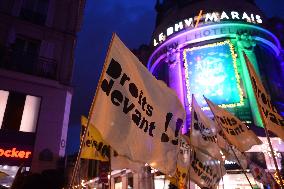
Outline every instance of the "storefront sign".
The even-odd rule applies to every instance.
[[[260,16],[259,15],[249,14],[245,13],[247,12],[240,12],[234,11],[228,12],[222,11],[224,12],[215,12],[203,14],[202,16],[197,16],[189,18],[182,20],[179,21],[169,27],[164,31],[159,34],[158,35],[153,41],[153,45],[156,46],[161,43],[165,41],[169,36],[175,34],[175,33],[185,29],[196,27],[199,25],[210,23],[225,21],[230,20],[244,21],[245,22],[257,24],[261,24],[262,20]],[[202,10],[199,12],[202,13]]]
[[[23,165],[24,163],[24,166],[31,166],[31,164],[33,157],[35,133],[27,132],[8,132],[1,130],[0,131],[0,136],[1,140],[0,145],[0,161],[2,165],[17,166]]]
[[[266,30],[262,28],[255,25],[251,25],[243,23],[222,23],[214,25],[209,25],[191,30],[185,31],[166,41],[161,46],[157,48],[150,58],[150,65],[148,65],[148,70],[153,71],[155,67],[155,64],[153,68],[153,63],[162,55],[173,49],[177,49],[184,45],[203,41],[221,38],[227,37],[236,38],[237,36],[246,35],[254,37],[254,40],[264,42],[268,45],[279,55],[279,50],[280,44],[277,38],[273,34]]]
[[[19,150],[15,147],[16,148],[12,148],[6,149],[0,148],[0,157],[11,158],[27,159],[31,157],[32,152],[31,151]]]

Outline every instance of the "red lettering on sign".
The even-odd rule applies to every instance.
[[[30,151],[20,151],[15,148],[4,150],[6,149],[1,149],[0,147],[0,157],[1,157],[14,158],[26,159],[30,158],[32,152]]]

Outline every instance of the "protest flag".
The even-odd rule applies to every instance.
[[[222,156],[220,152],[221,150],[218,145],[217,140],[217,134],[218,134],[214,121],[207,117],[201,109],[198,104],[193,94],[192,96],[192,104],[191,119],[190,140],[190,144],[195,147],[211,156],[216,159],[223,161]]]
[[[190,154],[190,145],[187,136],[181,134],[179,146],[179,151],[177,159],[177,165],[175,174],[173,178],[175,179],[171,179],[171,183],[176,185],[179,189],[185,189],[186,187],[187,181],[189,181],[188,177],[189,175]],[[177,182],[172,182],[175,181]]]
[[[178,150],[178,139],[180,131],[185,119],[185,111],[174,91],[167,87],[165,83],[159,81],[155,78],[120,40],[114,33],[106,58],[104,66],[90,111],[89,117],[91,123],[95,125],[100,132],[103,138],[121,155],[135,162],[141,162],[146,163],[166,174],[173,174],[176,169],[176,162]]]
[[[244,162],[241,161],[239,157],[236,153],[237,151],[233,149],[232,145],[241,152],[244,152],[250,149],[252,146],[262,144],[262,142],[252,131],[248,129],[246,125],[243,123],[236,117],[229,112],[224,109],[219,107],[205,97],[204,97],[212,112],[214,116],[214,119],[216,123],[219,127],[220,132],[223,136],[229,143],[230,150],[237,161],[237,162],[241,167],[244,174],[252,189],[253,187],[245,171],[246,167],[243,167]]]
[[[253,131],[249,130],[245,124],[243,123],[236,117],[229,112],[222,108],[216,105],[208,99],[204,97],[211,110],[214,115],[214,119],[216,123],[217,124],[227,140],[239,150],[242,152],[244,152],[248,150],[253,146],[262,144],[262,141],[255,135]]]
[[[222,162],[212,158],[213,157],[206,155],[208,154],[203,153],[197,149],[193,148],[192,149],[190,156],[190,169],[189,167],[190,173],[190,179],[196,183],[200,188],[208,188],[212,189],[217,188],[221,179],[226,173],[225,167],[224,167]]]
[[[268,142],[271,152],[273,152],[274,151],[271,143],[268,131],[269,130],[283,140],[284,140],[284,121],[283,117],[279,114],[278,113],[275,107],[272,103],[270,97],[266,91],[261,81],[258,77],[253,67],[245,53],[243,53],[249,74],[252,84],[252,85],[258,106],[264,126],[264,128]],[[272,154],[273,161],[275,165],[276,171],[280,180],[281,189],[282,188],[284,188],[284,185],[277,163],[274,153],[270,153]]]
[[[87,134],[84,142],[82,147],[81,158],[88,159],[90,159],[102,161],[109,161],[110,153],[110,147],[103,139],[101,135],[98,130],[97,130],[93,124],[90,124],[90,125],[88,128]],[[87,124],[88,120],[85,116],[81,116],[81,125],[86,129]]]
[[[141,173],[143,168],[144,168],[145,164],[141,162],[134,162],[128,159],[128,157],[123,156],[119,155],[116,151],[112,149],[111,152],[111,168],[112,170],[116,170],[129,169],[136,173]]]
[[[284,140],[284,120],[282,116],[278,113],[274,105],[272,104],[271,99],[269,95],[266,91],[262,83],[256,73],[252,65],[246,55],[244,53],[244,55],[252,84],[252,85],[257,102],[259,106],[259,110],[264,123],[263,123],[267,128],[269,130],[279,137],[283,140]]]
[[[109,156],[111,160],[111,169],[113,170],[130,169],[135,172],[139,172],[144,166],[144,164],[135,162],[133,162],[122,156],[119,156],[117,152],[110,147],[103,139],[101,135],[98,130],[93,126],[95,125],[90,124],[85,143],[83,145],[81,154],[81,158],[88,159],[93,159],[103,161],[109,161]],[[86,128],[87,123],[87,119],[85,116],[81,116],[81,125]]]

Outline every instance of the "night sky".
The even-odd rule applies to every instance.
[[[79,146],[80,120],[80,115],[87,115],[93,98],[103,64],[109,42],[111,38],[112,32],[116,32],[121,39],[130,49],[137,48],[142,44],[149,44],[154,27],[156,14],[154,8],[156,0],[99,0],[87,0],[86,7],[85,6],[83,21],[81,30],[78,34],[77,46],[75,52],[75,64],[73,78],[73,83],[74,91],[69,125],[67,149],[67,153],[71,154],[77,151]],[[268,17],[276,16],[284,18],[284,0],[256,0],[257,5],[261,8]]]

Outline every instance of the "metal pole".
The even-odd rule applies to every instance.
[[[191,146],[190,144],[189,153],[189,158],[188,162],[189,160],[188,171],[188,182],[189,186],[188,189],[190,189],[190,179],[191,181],[190,177],[191,179],[190,174],[190,165],[191,161],[190,163],[191,150]]]
[[[235,153],[235,152],[231,146],[232,145],[229,145],[231,150],[232,150],[233,153],[238,162],[238,163],[240,166],[244,174],[252,189],[253,189],[253,187],[246,173],[239,160],[239,159]]]
[[[110,47],[112,46],[113,40],[116,34],[114,32],[112,35],[112,38],[109,46],[108,49],[105,61],[103,67],[101,75],[97,86],[94,98],[92,103],[91,106],[89,113],[87,125],[83,135],[81,141],[78,154],[77,157],[71,180],[71,182],[69,188],[71,189],[74,181],[75,176],[77,173],[78,161],[80,158],[82,150],[82,146],[86,136],[86,134],[90,124],[90,118],[91,118],[94,111],[94,105],[97,98],[97,96],[96,94],[101,84],[104,73],[106,69],[106,64],[108,56],[110,52]]]
[[[112,151],[110,150],[109,164],[109,172],[110,176],[109,181],[109,189],[111,189],[111,172],[112,174],[111,165],[111,155]]]
[[[222,176],[221,180],[222,178],[222,182],[223,184],[222,183],[223,187],[221,188],[225,189],[225,186],[223,176]],[[223,175],[222,171],[221,162],[220,163],[220,167],[221,175]]]
[[[283,181],[278,167],[276,159],[273,148],[272,147],[271,141],[270,140],[269,133],[266,127],[264,121],[263,124],[264,122],[264,127],[266,135],[268,142],[271,152],[274,164],[275,164],[276,171],[278,175],[278,177],[280,181],[280,185],[282,189],[284,188]]]
[[[80,158],[83,144],[85,139],[89,124],[89,120],[88,119],[88,123],[86,128],[81,139],[80,145],[76,160],[72,175],[71,182],[69,186],[69,188],[72,188],[73,183],[77,173]]]

